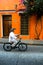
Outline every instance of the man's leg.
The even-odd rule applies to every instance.
[[[14,41],[12,45],[13,48],[17,43],[19,41],[15,40]]]
[[[15,45],[15,43],[13,43],[12,46],[13,48]]]

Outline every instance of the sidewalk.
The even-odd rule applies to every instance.
[[[0,38],[0,43],[8,42],[8,38]]]
[[[21,41],[30,45],[43,45],[43,40],[21,40]],[[0,38],[0,43],[3,43],[8,42],[8,38]]]

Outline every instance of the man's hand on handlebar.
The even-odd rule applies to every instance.
[[[16,36],[18,39],[20,35],[16,35]]]
[[[21,39],[21,34],[20,36],[18,33],[17,38]]]

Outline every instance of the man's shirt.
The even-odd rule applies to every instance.
[[[13,41],[17,39],[16,34],[15,34],[12,32],[10,32],[9,37],[9,42],[15,42]]]

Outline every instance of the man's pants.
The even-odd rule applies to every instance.
[[[17,44],[19,40],[17,39],[18,40],[14,40],[12,46],[13,47]]]

